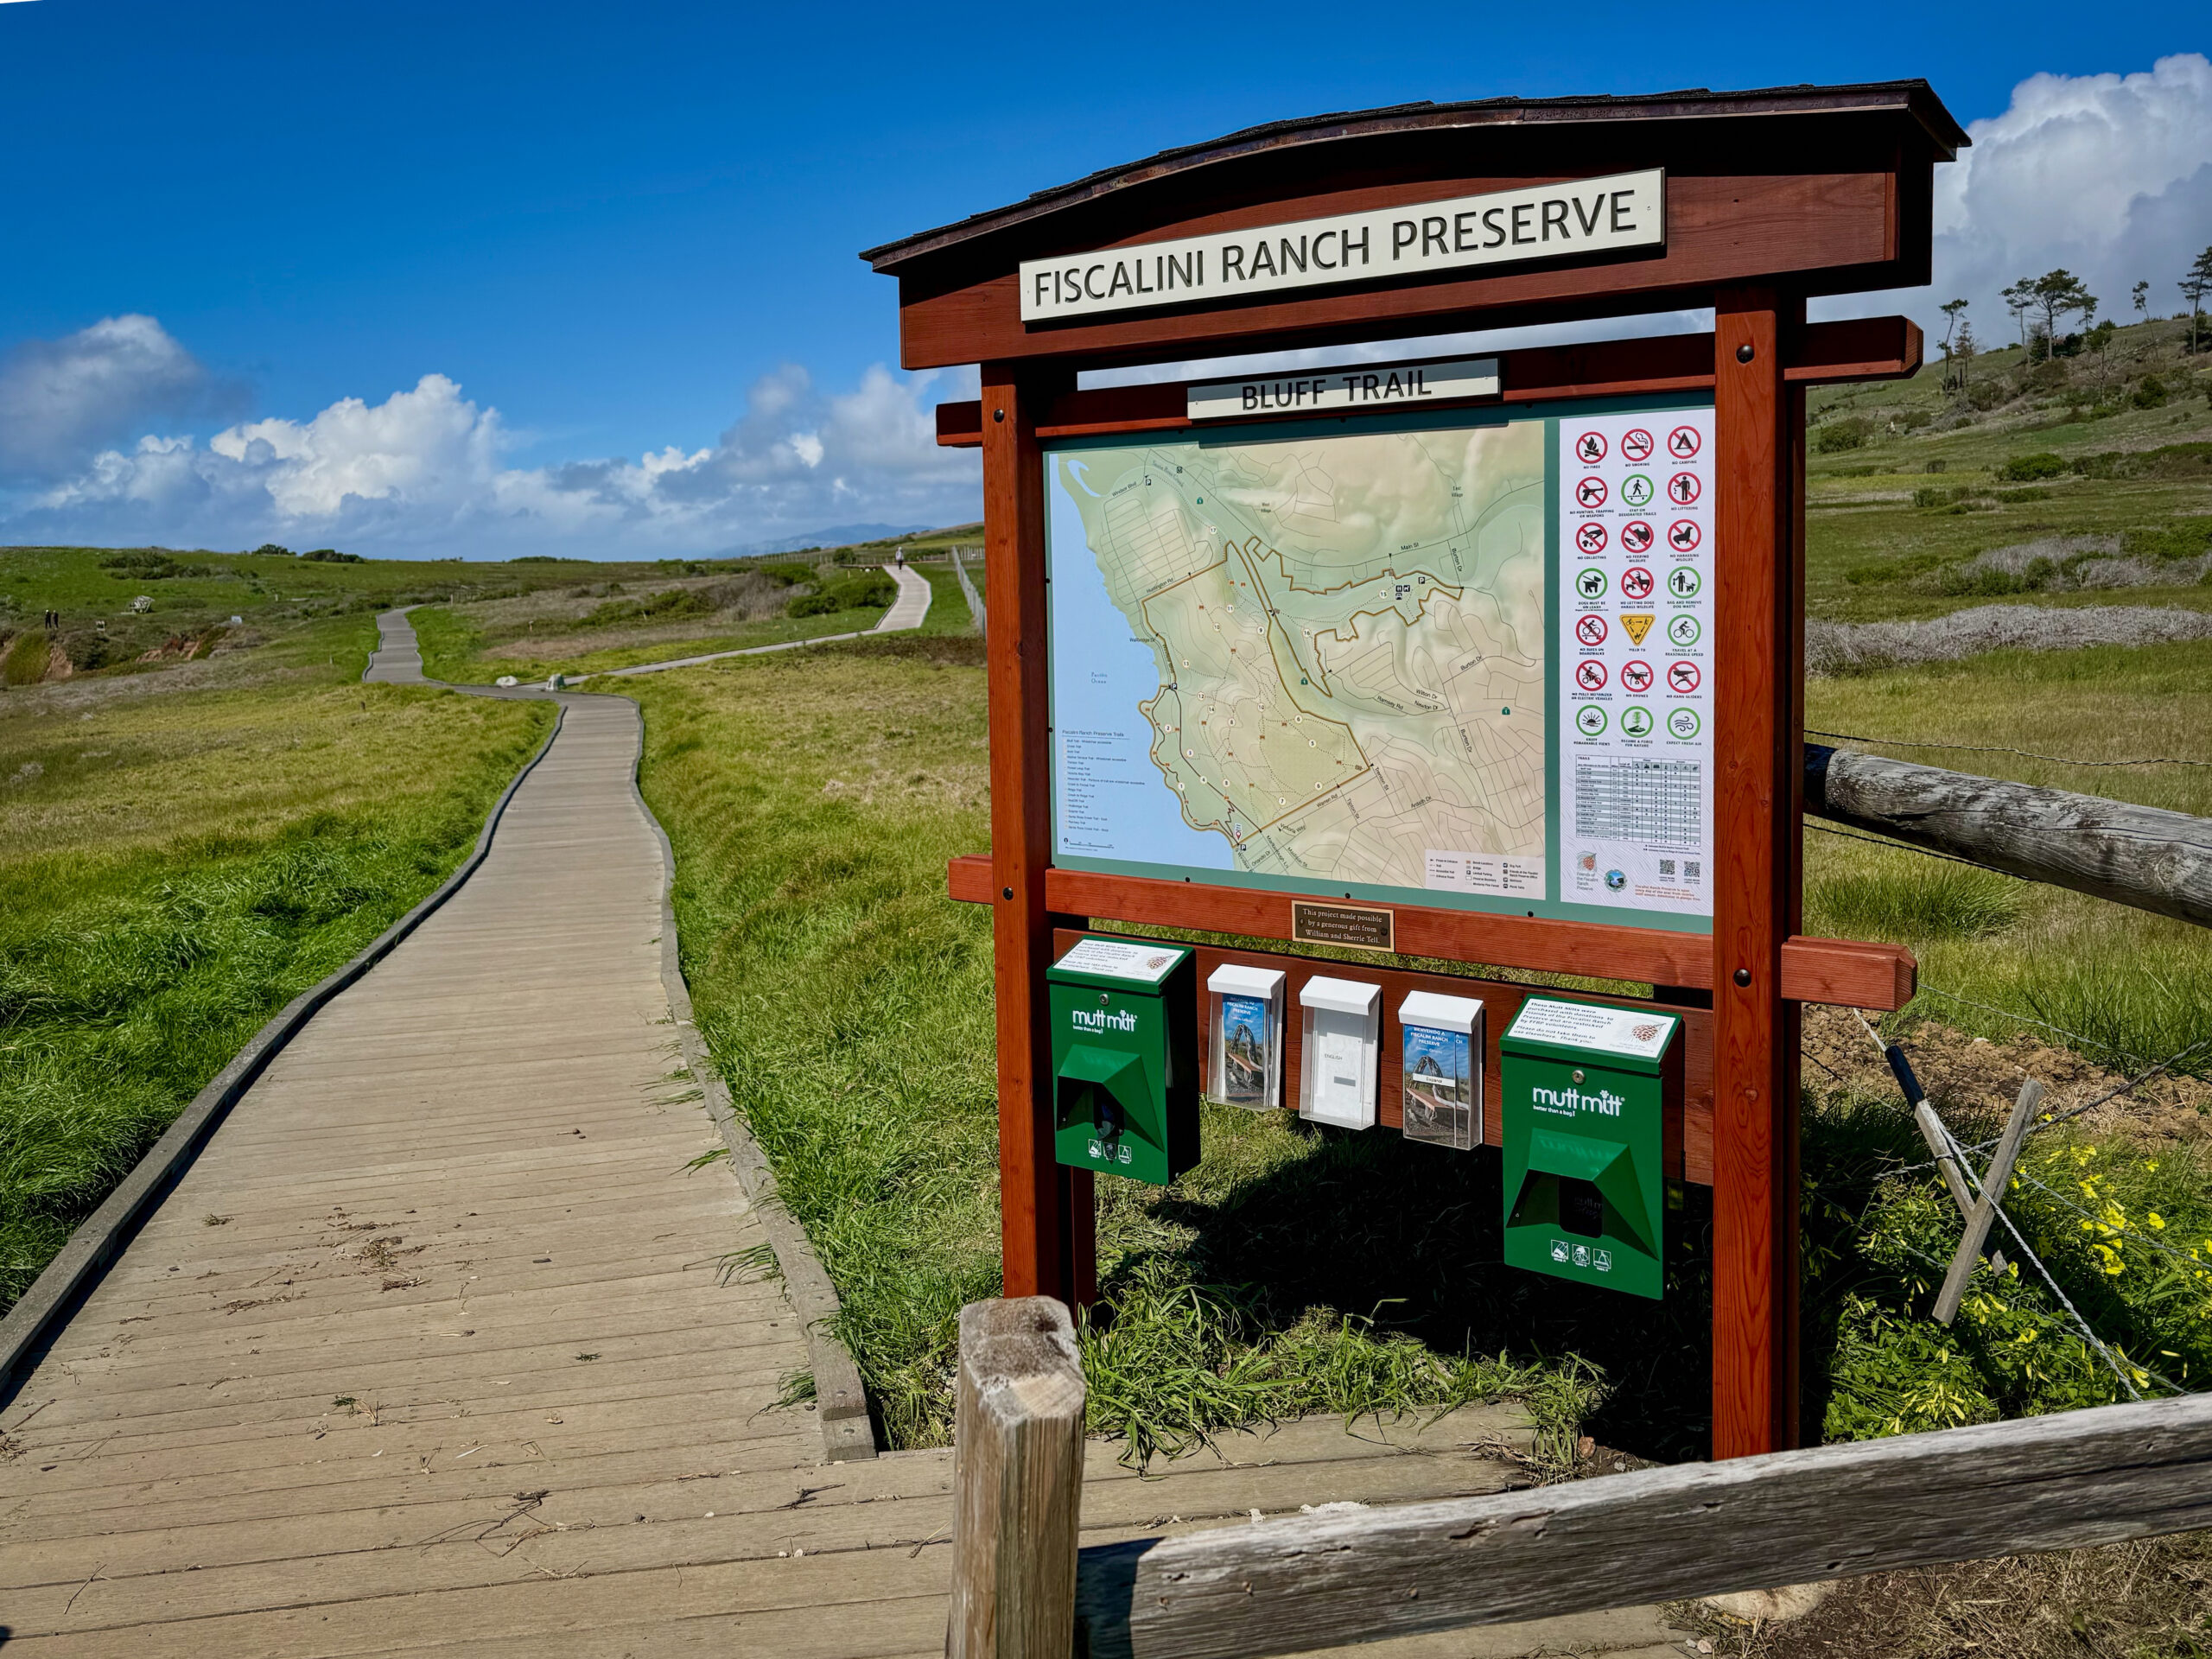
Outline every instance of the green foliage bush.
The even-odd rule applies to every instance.
[[[887,608],[895,601],[898,591],[895,581],[880,570],[873,569],[836,576],[827,581],[815,592],[792,599],[787,606],[787,615],[796,618],[865,608]]]
[[[1876,423],[1866,416],[1850,416],[1823,422],[1815,430],[1812,442],[1815,451],[1822,454],[1843,453],[1860,448],[1867,442],[1876,431]]]
[[[152,582],[185,577],[206,578],[217,573],[206,564],[188,564],[177,561],[163,552],[152,550],[137,550],[111,555],[99,560],[99,568],[111,574],[129,580]]]
[[[298,556],[304,560],[321,563],[361,563],[365,562],[363,556],[339,551],[332,549],[321,549],[309,551]]]
[[[35,628],[19,632],[9,645],[4,661],[0,663],[0,682],[12,687],[37,683],[44,676],[50,655],[51,642],[45,630]]]
[[[2146,373],[2131,393],[2130,400],[2136,408],[2147,410],[2163,407],[2168,402],[2169,393],[2164,382],[2156,373]]]
[[[2149,479],[2165,480],[2212,480],[2212,442],[2185,442],[2145,451],[2108,451],[2078,457],[2069,465],[2075,474],[2096,480]]]
[[[2060,456],[2047,451],[2012,457],[1997,470],[1997,476],[2001,481],[2018,483],[2057,478],[2069,472],[2068,463]]]
[[[765,564],[757,568],[760,575],[782,586],[810,584],[817,579],[818,573],[817,567],[810,563],[786,562],[772,564]]]

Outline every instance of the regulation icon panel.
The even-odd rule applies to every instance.
[[[1557,798],[1559,899],[1606,909],[1710,917],[1712,824],[1710,603],[1712,410],[1694,409],[1561,418],[1558,487],[1560,741]]]

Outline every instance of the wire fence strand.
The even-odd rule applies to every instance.
[[[2056,764],[2087,768],[2134,767],[2165,766],[2212,767],[2212,761],[2177,757],[2157,757],[2111,760],[2094,760],[2050,755],[2002,746],[1918,741],[1804,728],[1804,736],[1828,738],[1886,747],[1974,753],[2001,753]]]

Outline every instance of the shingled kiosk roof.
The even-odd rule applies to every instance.
[[[1021,201],[888,242],[860,254],[877,271],[895,275],[904,264],[976,238],[1034,221],[1060,211],[1209,167],[1306,146],[1347,144],[1421,132],[1559,127],[1628,122],[1704,122],[1739,118],[1852,115],[1908,116],[1921,126],[1939,160],[1948,161],[1972,142],[1924,79],[1838,86],[1807,85],[1737,92],[1693,89],[1632,96],[1584,95],[1544,99],[1509,97],[1441,104],[1428,101],[1294,118],[1247,128],[1210,141],[1171,149],[1033,194]]]

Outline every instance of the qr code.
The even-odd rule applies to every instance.
[[[1685,879],[1691,881],[1701,880],[1701,861],[1685,861],[1684,869]]]
[[[1661,859],[1658,864],[1659,874],[1663,878],[1672,878],[1675,873],[1675,861],[1671,859]]]

